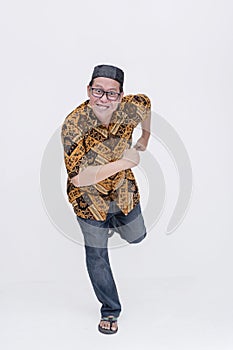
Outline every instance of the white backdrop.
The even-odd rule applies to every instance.
[[[233,49],[232,20],[233,3],[229,0],[127,1],[122,0],[113,2],[102,0],[89,2],[49,0],[33,1],[23,0],[19,2],[13,0],[5,3],[1,11],[1,130],[1,195],[0,296],[2,308],[0,319],[1,329],[0,341],[4,349],[29,349],[66,348],[68,337],[71,350],[84,343],[88,350],[94,341],[97,349],[108,343],[114,348],[125,345],[140,349],[147,342],[147,348],[170,349],[233,349],[232,328],[233,323],[232,284],[232,138]],[[164,215],[145,241],[137,246],[111,250],[112,265],[124,304],[125,320],[122,316],[122,328],[114,342],[99,335],[94,329],[98,316],[98,308],[86,273],[83,247],[62,236],[51,223],[43,207],[40,192],[40,166],[44,150],[51,136],[70,112],[86,98],[86,88],[94,66],[102,63],[117,65],[126,72],[125,93],[145,93],[151,98],[153,111],[163,116],[178,132],[186,147],[192,164],[194,180],[194,190],[191,204],[184,221],[172,235],[166,237],[164,230],[172,211],[178,186],[176,173],[171,161],[160,145],[150,145],[162,168],[166,180],[168,201]],[[69,330],[59,319],[69,303],[69,313],[65,315]],[[147,325],[139,323],[146,318]],[[84,327],[83,316],[88,326]]]

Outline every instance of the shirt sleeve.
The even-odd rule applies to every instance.
[[[63,145],[64,153],[64,161],[68,176],[70,179],[78,174],[80,169],[81,161],[85,153],[84,140],[84,136],[81,129],[79,128],[78,123],[79,115],[73,111],[71,114],[67,116],[61,128],[61,140]]]
[[[125,96],[125,100],[123,97],[124,107],[124,111],[127,115],[127,119],[134,124],[134,128],[139,123],[145,120],[151,113],[151,102],[149,98],[144,94],[138,94],[136,95],[129,95]]]

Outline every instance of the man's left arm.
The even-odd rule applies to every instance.
[[[141,124],[142,134],[140,138],[139,138],[134,146],[135,149],[139,151],[145,151],[147,147],[150,136],[151,118],[151,111],[150,104],[149,102],[149,107],[148,109],[146,118],[142,121],[141,120]]]

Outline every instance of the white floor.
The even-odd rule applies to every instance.
[[[0,285],[0,347],[4,350],[25,350],[96,349],[156,349],[160,350],[169,349],[202,350],[206,349],[233,350],[233,311],[232,292],[223,281],[215,280],[208,280],[203,276],[183,276],[139,281],[135,280],[128,281],[123,279],[118,282],[123,310],[119,322],[119,332],[115,335],[107,336],[98,332],[97,325],[99,318],[99,305],[87,280],[79,284],[70,282],[41,281],[10,283]]]

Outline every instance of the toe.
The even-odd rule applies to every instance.
[[[117,328],[117,322],[113,322],[115,323],[112,323],[112,326],[111,328],[114,332]]]

